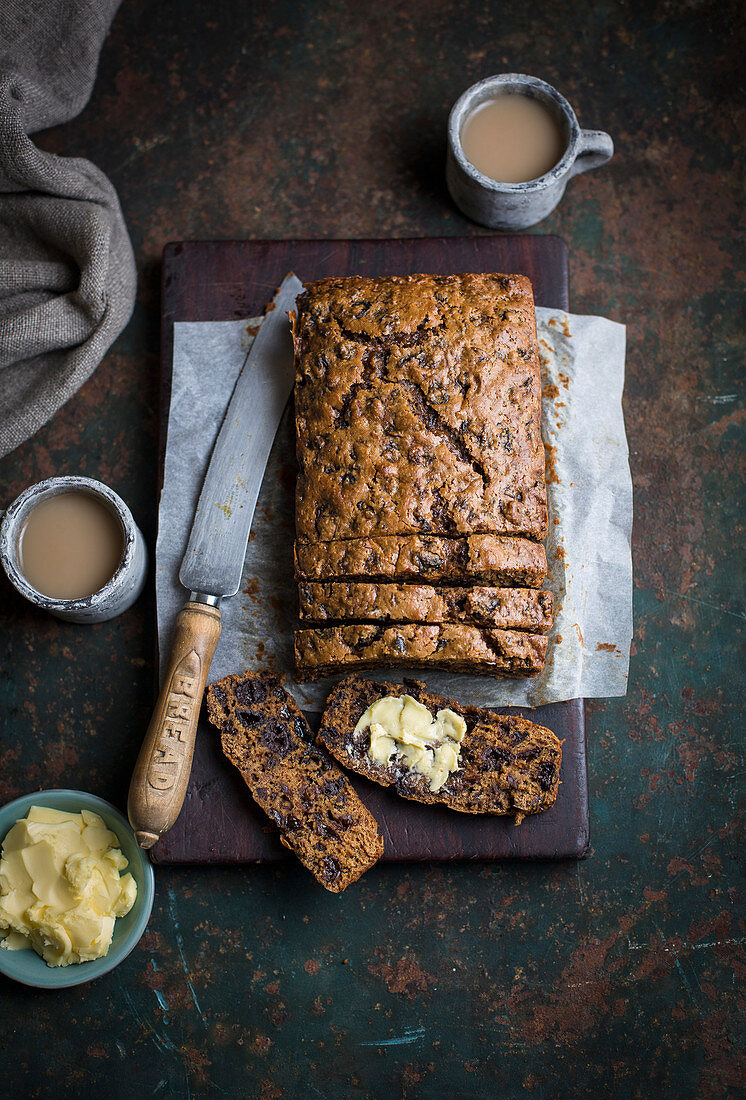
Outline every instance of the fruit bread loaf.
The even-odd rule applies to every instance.
[[[447,624],[350,624],[350,625],[297,630],[295,634],[295,655],[297,674],[300,679],[312,679],[341,672],[398,666],[428,667],[479,674],[535,675],[543,668],[548,638],[539,634]]]
[[[539,587],[547,574],[547,560],[544,546],[527,538],[489,534],[475,534],[459,538],[423,535],[383,536],[315,543],[295,542],[296,577],[319,581],[337,579],[396,580],[426,583],[485,583]]]
[[[293,323],[296,369],[295,406],[299,472],[296,501],[296,528],[299,541],[321,542],[383,534],[434,534],[450,536],[479,532],[545,537],[547,520],[544,450],[540,431],[541,387],[533,296],[529,280],[521,275],[463,274],[446,276],[418,274],[405,276],[331,278],[309,284],[298,300]]]
[[[439,804],[465,813],[514,814],[517,824],[527,815],[549,809],[556,801],[562,752],[559,740],[550,730],[518,717],[500,715],[492,711],[468,706],[431,694],[420,682],[384,683],[351,676],[339,683],[329,696],[316,741],[348,768],[384,786],[393,786],[400,796],[422,802]],[[409,724],[403,716],[409,712],[414,718]],[[393,738],[386,735],[394,729],[400,731]],[[371,717],[369,707],[379,704]],[[428,728],[429,718],[438,722]],[[431,739],[424,749],[416,747]]]
[[[300,619],[306,623],[319,623],[348,620],[423,623],[458,623],[544,633],[552,624],[552,594],[545,590],[478,586],[472,587],[437,587],[426,585],[354,581],[350,582],[338,581],[322,583],[301,581],[299,585]]]
[[[356,880],[380,858],[384,846],[375,820],[359,798],[348,779],[323,749],[316,746],[306,720],[278,677],[269,673],[247,672],[242,675],[231,675],[210,685],[207,696],[208,719],[220,730],[223,752],[239,770],[254,799],[280,829],[282,845],[292,850],[328,891],[339,893]]]

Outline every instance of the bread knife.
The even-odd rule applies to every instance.
[[[274,437],[294,384],[293,349],[287,314],[303,286],[291,273],[284,280],[268,309],[239,375],[206,472],[178,579],[190,595],[177,617],[163,683],[133,773],[128,795],[128,815],[139,846],[148,849],[173,826],[183,805],[192,764],[199,713],[209,671],[221,630],[220,602],[238,592],[255,507]]]

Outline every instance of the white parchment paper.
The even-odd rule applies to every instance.
[[[581,697],[608,697],[626,694],[632,624],[632,568],[631,564],[632,488],[621,402],[624,378],[625,328],[605,319],[537,308],[543,382],[543,433],[546,446],[549,505],[548,555],[555,602],[555,624],[550,636],[546,667],[538,677],[516,679],[406,670],[436,691],[480,706],[534,706]],[[204,473],[236,379],[260,321],[256,318],[243,321],[175,323],[172,388],[156,553],[156,593],[161,667],[167,656],[174,619],[187,595],[177,579]],[[321,710],[333,680],[301,685],[293,680],[292,634],[297,622],[297,600],[293,572],[295,449],[291,402],[279,427],[258,500],[239,595],[222,603],[223,629],[209,679],[248,668],[268,668],[287,675],[288,687],[305,710]],[[406,672],[384,671],[378,678],[400,679]]]

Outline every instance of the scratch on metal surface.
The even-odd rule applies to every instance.
[[[425,1028],[421,1027],[416,1029],[407,1029],[402,1036],[384,1040],[364,1041],[358,1043],[359,1046],[372,1047],[389,1047],[412,1044],[424,1038],[425,1034]]]
[[[189,973],[185,957],[184,950],[183,938],[181,934],[179,924],[176,913],[176,904],[173,890],[170,886],[167,891],[169,899],[169,908],[171,915],[177,947],[188,987],[195,1007],[203,1023],[206,1028],[207,1023],[199,1004]]]
[[[119,986],[123,997],[131,1012],[137,1021],[144,1033],[150,1037],[160,1052],[169,1052],[180,1058],[180,1053],[172,1041],[166,1036],[161,1035],[153,1026],[149,1021],[143,1020],[134,1003],[130,995],[125,988],[119,975],[116,975]]]
[[[680,961],[678,953],[675,949],[672,949],[674,957],[675,965],[678,971],[683,984],[690,999],[698,1014],[702,1017],[702,1010],[691,986],[690,982],[685,973]]]
[[[741,945],[746,943],[746,937],[732,938],[711,941],[707,941],[700,943],[691,943],[685,942],[678,948],[674,948],[673,946],[665,945],[661,948],[665,952],[673,952],[678,954],[683,951],[695,951],[717,947],[735,945]],[[650,945],[643,943],[639,943],[628,940],[628,950],[647,950]]]
[[[724,614],[746,621],[746,614],[739,612],[730,611],[729,609],[716,604],[679,593],[673,592],[663,589],[662,591],[664,595],[668,595],[677,598],[719,611]]]
[[[690,982],[681,964],[679,957],[679,949],[674,945],[667,946],[664,935],[660,928],[656,927],[656,931],[660,940],[663,945],[663,949],[668,951],[674,956],[674,963],[686,992],[699,1016],[703,1015],[701,1008]]]
[[[689,855],[685,858],[691,859],[698,855],[712,844],[721,839],[717,830],[708,839],[697,848],[689,853]]]

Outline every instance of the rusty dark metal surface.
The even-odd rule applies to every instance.
[[[3,982],[3,1094],[15,1097],[132,1096],[380,1097],[737,1096],[744,1081],[742,1038],[744,959],[742,846],[743,547],[742,226],[743,101],[734,93],[741,81],[744,36],[740,6],[725,2],[490,5],[481,3],[313,4],[128,0],[114,22],[91,103],[76,121],[37,139],[56,153],[91,157],[118,187],[139,260],[140,288],[135,318],[87,385],[36,438],[0,463],[3,501],[47,475],[79,472],[104,479],[127,500],[152,547],[155,517],[159,256],[167,240],[216,237],[391,236],[481,233],[450,206],[443,183],[445,121],[450,104],[467,85],[495,71],[526,71],[553,82],[576,108],[582,126],[608,129],[618,146],[610,166],[572,181],[561,207],[536,231],[559,233],[569,243],[573,307],[627,322],[629,342],[626,412],[635,484],[635,643],[629,696],[587,706],[593,850],[584,863],[381,867],[339,898],[326,894],[290,863],[267,868],[159,868],[155,910],[141,945],[116,971],[87,987],[46,995]],[[153,593],[119,620],[87,628],[58,623],[25,605],[5,582],[0,583],[0,800],[43,786],[79,786],[121,803],[153,699]]]

